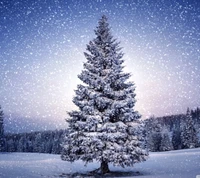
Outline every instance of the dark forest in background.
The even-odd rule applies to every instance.
[[[33,132],[29,133],[11,134],[5,134],[5,138],[6,142],[5,143],[5,147],[4,151],[7,152],[32,152],[45,153],[60,154],[62,149],[61,144],[65,134],[66,136],[66,131],[64,130],[56,130],[54,131],[49,131]]]
[[[156,151],[165,151],[183,149],[199,147],[200,145],[200,109],[198,108],[194,110],[187,110],[186,114],[175,115],[160,117],[156,117],[158,118],[152,117],[150,118],[145,121],[145,129],[146,141],[146,145],[149,150],[153,152]]]
[[[174,115],[170,116],[158,117],[152,117],[144,121],[144,134],[146,138],[146,148],[150,151],[154,152],[161,151],[165,151],[191,148],[200,147],[200,109],[198,108],[194,110],[187,110],[186,114]],[[62,146],[61,145],[65,136],[67,136],[66,130],[44,131],[38,132],[24,133],[12,134],[3,132],[3,117],[1,117],[0,127],[1,133],[1,147],[0,151],[9,152],[32,152],[45,153],[60,154],[62,150]],[[0,114],[3,116],[3,113]]]

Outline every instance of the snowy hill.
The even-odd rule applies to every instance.
[[[82,173],[86,173],[87,171],[91,171],[99,167],[99,163],[90,163],[86,168],[81,161],[76,162],[72,164],[61,160],[59,155],[42,154],[34,153],[0,153],[0,178],[14,178],[18,177],[23,178],[51,177],[67,177],[67,175],[72,174],[77,172]],[[174,151],[155,153],[150,153],[150,158],[146,162],[137,164],[132,168],[128,168],[124,169],[119,167],[114,167],[110,166],[110,170],[119,172],[120,178],[124,176],[121,172],[125,172],[124,177],[133,177],[137,176],[143,178],[194,178],[198,175],[200,175],[200,148],[195,149],[191,149]],[[113,177],[113,175],[107,175],[107,177]],[[115,172],[115,177],[117,176]]]

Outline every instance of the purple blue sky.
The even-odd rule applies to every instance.
[[[95,0],[4,0],[0,2],[0,103],[6,116],[6,123],[14,127],[18,124],[17,129],[25,130],[52,129],[66,127],[65,120],[68,116],[65,112],[75,108],[72,101],[76,87],[80,82],[77,76],[81,71],[86,60],[83,54],[86,48],[86,44],[95,37],[94,30],[100,18],[104,14],[108,17],[113,36],[119,40],[123,48],[125,64],[125,71],[133,74],[131,80],[135,82],[137,98],[136,108],[145,118],[151,115],[160,116],[171,114],[185,113],[187,107],[194,108],[200,105],[200,0]]]

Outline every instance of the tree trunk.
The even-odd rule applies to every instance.
[[[102,160],[100,169],[102,174],[105,174],[110,172],[108,165],[108,163],[104,161],[103,162]]]

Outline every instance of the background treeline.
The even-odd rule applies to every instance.
[[[155,118],[156,117],[152,117],[146,120],[145,121],[145,127],[146,143],[146,147],[151,151],[165,151],[191,148],[200,147],[200,109],[198,108],[194,110],[187,110],[186,114],[168,116]]]
[[[45,153],[60,154],[62,149],[61,144],[63,141],[64,136],[66,133],[66,131],[64,130],[56,130],[54,131],[49,131],[33,132],[29,133],[11,134],[5,134],[5,144],[4,151],[7,152],[32,152]]]
[[[194,110],[187,110],[186,114],[175,115],[162,117],[152,117],[144,121],[144,133],[146,140],[146,147],[152,152],[173,150],[200,147],[200,109],[198,108]],[[65,136],[67,136],[67,131],[65,130],[46,131],[26,133],[15,134],[3,133],[3,114],[1,111],[0,116],[0,129],[2,133],[1,138],[0,151],[11,152],[32,152],[45,153],[60,154],[62,150],[62,146],[61,145]]]

